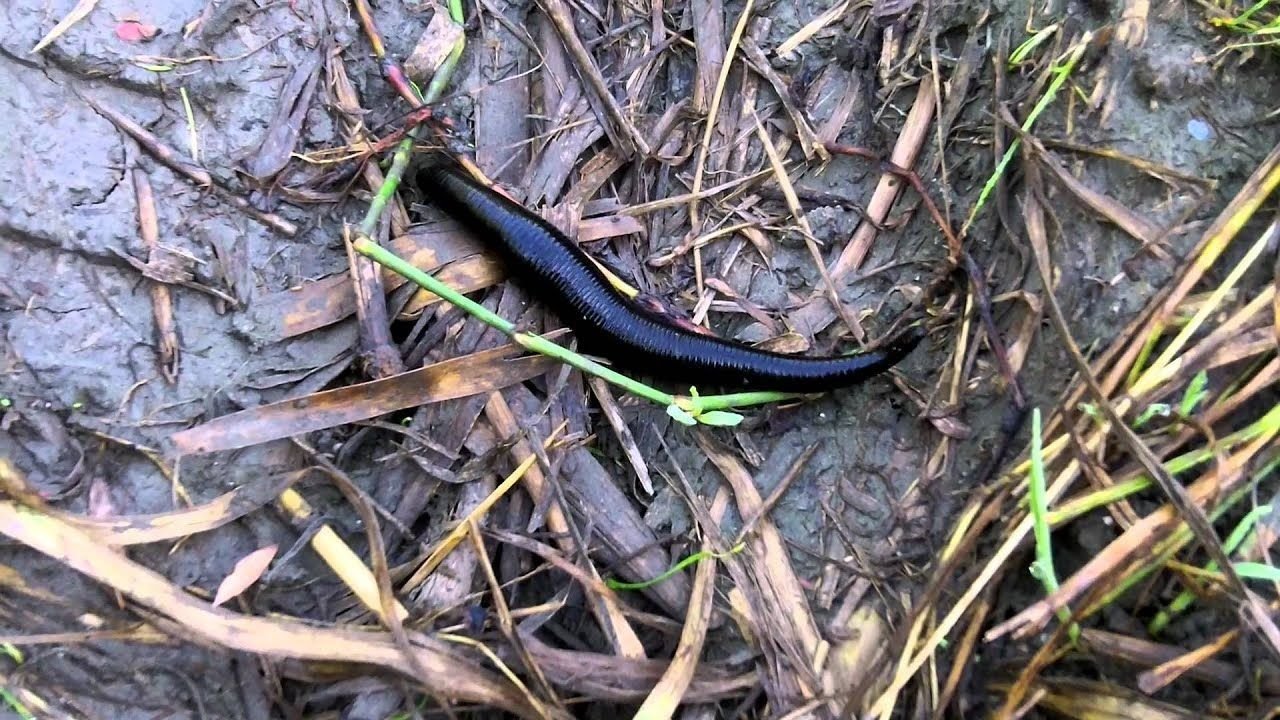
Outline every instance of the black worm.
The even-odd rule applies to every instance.
[[[642,376],[710,389],[747,389],[810,393],[856,384],[895,365],[921,341],[924,332],[917,328],[909,329],[881,347],[855,356],[809,357],[773,353],[680,327],[655,312],[639,305],[614,288],[605,275],[584,252],[550,224],[452,166],[438,165],[425,169],[419,178],[428,200],[499,252],[508,270],[573,329],[583,350],[606,358]]]

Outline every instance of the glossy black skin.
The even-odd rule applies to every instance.
[[[615,289],[588,256],[554,227],[517,204],[480,184],[460,169],[444,164],[425,169],[419,178],[428,200],[499,252],[510,272],[576,333],[582,350],[608,359],[618,366],[647,377],[702,389],[761,390],[804,393],[821,392],[858,383],[888,369],[910,353],[923,337],[921,329],[909,329],[881,348],[858,355],[815,358],[774,353],[678,327],[671,320],[638,305]]]

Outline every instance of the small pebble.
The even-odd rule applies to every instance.
[[[1209,124],[1199,118],[1189,120],[1186,127],[1188,132],[1194,140],[1203,141],[1207,141],[1212,137],[1213,133],[1212,129]]]

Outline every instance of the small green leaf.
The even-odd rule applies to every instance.
[[[1015,67],[1026,61],[1034,50],[1044,43],[1059,28],[1056,23],[1050,25],[1034,34],[1018,46],[1010,55],[1008,59],[1008,63],[1010,67]]]
[[[681,424],[688,426],[695,426],[697,422],[693,415],[677,405],[672,404],[667,406],[666,411],[669,416]]]
[[[1162,403],[1155,403],[1150,405],[1133,421],[1132,426],[1135,429],[1139,429],[1154,417],[1159,416],[1164,417],[1168,416],[1170,408],[1169,405]]]
[[[5,642],[7,643],[0,644],[0,652],[12,659],[16,663],[21,665],[24,661],[24,656],[20,649],[15,645]]]
[[[703,550],[695,553],[683,559],[653,579],[637,582],[625,582],[610,578],[605,579],[605,584],[610,588],[616,590],[640,590],[651,586],[663,581],[693,564],[701,561],[709,557],[719,559],[740,553],[745,549],[745,543],[740,542],[725,553],[719,553]]]
[[[739,414],[728,411],[713,410],[701,414],[697,416],[697,420],[702,423],[707,425],[721,427],[734,427],[743,421],[744,416]]]
[[[1207,387],[1208,381],[1206,372],[1202,370],[1192,378],[1179,406],[1179,413],[1183,416],[1190,416],[1208,393]]]
[[[1237,562],[1233,566],[1239,576],[1244,578],[1269,581],[1272,582],[1280,582],[1280,568],[1264,563],[1256,562]]]

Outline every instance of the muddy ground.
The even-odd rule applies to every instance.
[[[348,141],[332,100],[326,53],[341,53],[372,128],[393,127],[405,108],[383,81],[351,9],[337,3],[177,2],[144,6],[105,0],[39,54],[29,52],[74,3],[10,0],[1,9],[7,30],[0,38],[0,323],[2,343],[0,448],[57,507],[81,513],[129,515],[170,511],[184,502],[144,448],[166,455],[173,432],[231,412],[366,379],[354,317],[284,338],[279,300],[293,290],[346,273],[341,224],[359,222],[369,201],[363,185],[338,202],[302,202],[280,188],[304,186],[316,173],[296,158],[278,175],[265,144],[291,88],[306,104],[295,153],[340,147]],[[935,413],[935,422],[920,418],[921,407],[885,378],[786,407],[750,410],[744,428],[711,435],[745,459],[762,494],[769,494],[804,452],[812,452],[772,511],[822,627],[839,618],[844,592],[857,577],[871,578],[891,619],[936,557],[938,535],[989,459],[1010,401],[985,351],[956,408],[935,397],[940,375],[953,356],[957,307],[948,307],[925,345],[898,368],[899,376]],[[1107,118],[1055,104],[1037,131],[1043,136],[1114,149],[1217,185],[1203,201],[1117,162],[1071,155],[1069,169],[1090,186],[1173,231],[1162,239],[1163,258],[1065,198],[1056,209],[1068,240],[1055,245],[1059,294],[1081,347],[1106,341],[1160,286],[1201,225],[1280,138],[1272,112],[1280,103],[1275,62],[1265,55],[1207,63],[1223,46],[1191,5],[1160,2],[1152,10],[1145,44],[1113,58],[1104,44],[1090,60],[1119,75]],[[350,718],[385,717],[400,708],[398,684],[327,687],[262,675],[254,657],[193,644],[94,641],[25,645],[26,663],[6,666],[7,684],[33,688],[92,717],[279,717],[334,712]],[[555,201],[563,187],[532,171],[545,151],[517,143],[547,129],[515,92],[485,104],[485,78],[539,78],[537,65],[512,30],[527,28],[540,43],[554,37],[533,2],[490,5],[466,27],[471,42],[443,111],[461,143],[475,142],[494,177]],[[991,53],[1024,39],[1029,6],[1017,0],[989,5],[950,3],[907,11],[900,27],[933,43],[948,69],[970,48],[980,65],[948,136],[942,167],[932,140],[915,167],[958,226],[993,168],[991,133],[997,87]],[[345,606],[339,585],[307,549],[285,553],[308,535],[270,505],[236,522],[182,541],[132,547],[129,555],[183,587],[213,591],[241,557],[266,544],[278,544],[284,558],[242,609],[335,621]],[[624,402],[625,417],[656,488],[647,494],[591,394],[568,403],[606,473],[672,558],[688,554],[692,522],[674,474],[708,499],[723,480],[689,431],[649,404]],[[847,90],[819,92],[837,74],[871,83],[837,137],[887,154],[918,89],[875,82],[879,51],[857,36],[853,11],[776,63],[819,126]],[[309,434],[308,443],[339,465],[426,544],[438,538],[467,489],[429,476],[387,471],[400,436],[347,426]],[[67,632],[128,625],[138,616],[112,592],[36,552],[8,543],[2,553],[4,570],[52,599],[39,608],[11,588],[0,593],[6,635]],[[923,211],[881,237],[843,297],[878,337],[946,260],[946,242]],[[840,157],[792,176],[809,192],[803,207],[829,263],[854,231],[879,175],[864,160]],[[689,311],[697,297],[691,262],[650,267],[643,260],[683,239],[687,216],[646,217],[643,231],[591,246],[638,285]],[[736,265],[723,281],[778,318],[823,282],[798,234],[774,233],[768,271],[758,259]],[[170,288],[181,354],[175,382],[165,378],[139,226],[135,173],[143,173],[154,190],[161,240],[191,280]],[[270,468],[304,463],[284,440],[256,447],[182,459],[180,481],[194,503],[207,500]],[[1014,208],[982,215],[968,233],[969,252],[988,271],[992,296],[1034,287]],[[124,113],[190,161],[194,123],[199,165],[253,206],[298,227],[290,238],[156,161],[88,102]],[[1050,407],[1071,376],[1056,346],[1036,339],[1020,372],[1030,405]],[[428,23],[427,3],[383,3],[374,14],[393,58],[406,58]],[[637,113],[649,123],[694,89],[693,50],[681,46],[679,59]],[[755,10],[773,22],[754,40],[769,51],[831,4],[779,2]],[[364,546],[359,520],[327,482],[311,479],[302,487],[357,550]],[[1053,12],[1071,26],[1102,27],[1125,11],[1118,3],[1059,3]],[[576,629],[588,616],[579,608],[546,637],[600,651],[600,638]],[[710,323],[723,334],[763,339],[741,312],[716,306]],[[746,651],[738,635],[724,625],[710,637],[708,656],[727,659]],[[500,475],[512,465],[480,444],[444,464],[455,474],[479,455]],[[686,190],[668,174],[641,192],[626,184],[624,205]],[[997,325],[1015,337],[1024,309],[1009,301],[995,304]],[[578,32],[594,38],[620,19],[601,3],[600,20],[579,16]],[[1012,70],[1001,92],[1024,112],[1029,81]],[[119,37],[131,13],[159,33],[145,42]],[[412,558],[417,542],[389,533],[392,564]],[[488,522],[514,530],[519,513],[503,505]],[[494,289],[476,296],[519,310],[518,297]],[[688,15],[668,5],[669,27],[689,29]],[[418,431],[442,432],[443,420],[418,417]],[[726,40],[742,5],[723,8]],[[829,352],[834,338],[820,333],[809,352]],[[940,428],[955,439],[938,463]],[[414,320],[396,322],[394,337],[409,338]],[[316,86],[296,93],[306,71],[315,70]],[[454,607],[432,622],[456,621],[464,612]],[[625,33],[647,31],[648,11]],[[471,134],[477,123],[501,142]],[[413,220],[438,218],[419,206]],[[607,134],[583,146],[606,147]]]

